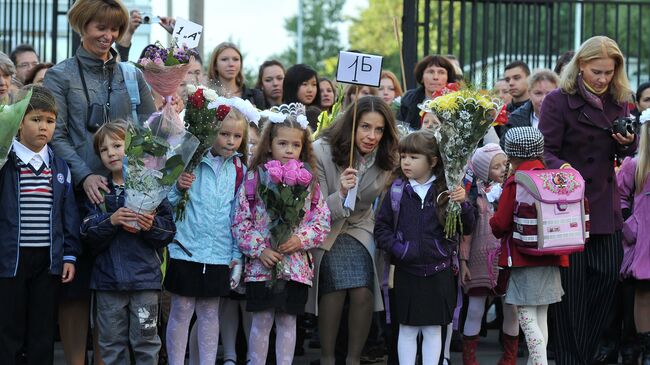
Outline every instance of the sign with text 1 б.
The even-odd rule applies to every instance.
[[[198,47],[202,32],[203,25],[201,25],[182,18],[177,18],[176,21],[173,32],[173,37],[176,42],[179,46],[185,45],[189,48],[194,48]]]
[[[376,87],[379,87],[381,75],[383,58],[382,56],[372,55],[353,52],[341,51],[339,55],[336,79],[339,82]]]

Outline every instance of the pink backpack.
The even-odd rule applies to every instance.
[[[585,182],[577,170],[569,168],[554,170],[539,170],[517,171],[515,176],[516,190],[516,205],[514,213],[514,228],[512,240],[518,247],[519,251],[525,254],[538,256],[543,255],[564,255],[583,251],[585,242],[589,236],[589,217],[588,206],[585,196]]]

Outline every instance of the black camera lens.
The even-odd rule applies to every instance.
[[[143,24],[149,24],[151,20],[150,16],[146,15],[143,18]]]

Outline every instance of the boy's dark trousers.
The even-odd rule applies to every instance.
[[[13,365],[24,348],[28,365],[45,364],[49,365],[53,364],[54,336],[56,321],[56,300],[61,277],[49,274],[50,260],[50,248],[25,248],[21,247],[18,268],[16,276],[12,278],[0,278],[0,334],[0,364],[7,365]]]

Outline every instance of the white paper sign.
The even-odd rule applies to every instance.
[[[372,55],[352,52],[340,51],[336,77],[338,82],[379,87],[380,82],[383,58],[382,56]]]
[[[358,185],[355,185],[352,189],[348,190],[348,192],[346,198],[344,202],[344,207],[349,209],[354,212],[356,200],[357,195]]]
[[[203,26],[201,25],[182,18],[176,18],[176,22],[174,27],[173,34],[174,41],[180,46],[185,45],[189,48],[194,48],[198,47],[202,32]]]

